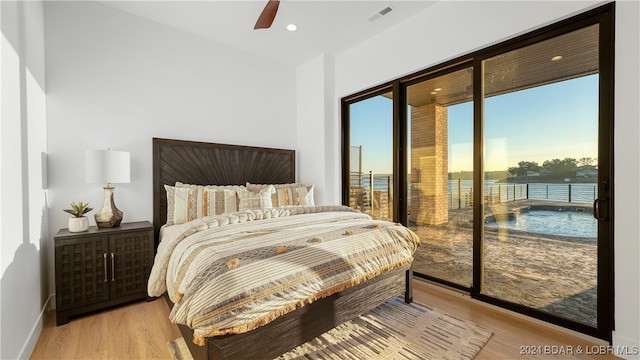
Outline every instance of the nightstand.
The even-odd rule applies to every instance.
[[[124,223],[114,228],[100,228],[93,226],[87,231],[76,233],[69,232],[68,229],[62,229],[54,236],[55,256],[56,305],[57,325],[66,324],[72,316],[147,297],[147,283],[154,258],[154,236],[152,224],[148,221],[138,222]]]

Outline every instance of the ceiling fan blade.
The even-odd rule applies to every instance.
[[[269,28],[272,24],[275,18],[279,5],[280,0],[269,0],[266,5],[259,17],[253,29],[262,29]]]

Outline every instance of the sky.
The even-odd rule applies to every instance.
[[[571,158],[579,159],[586,157],[597,159],[598,91],[598,75],[591,75],[583,77],[492,97],[485,99],[485,171],[505,170],[521,161],[535,161],[541,166],[545,160]],[[392,164],[392,99],[378,96],[350,105],[351,136],[351,146],[363,146],[363,171],[379,174],[391,174]],[[473,171],[473,106],[472,101],[448,107],[449,172]]]

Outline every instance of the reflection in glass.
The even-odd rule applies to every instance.
[[[366,213],[377,219],[388,220],[393,220],[393,206],[394,202],[392,189],[393,159],[393,105],[391,93],[372,97],[349,105],[350,127],[350,139],[349,160],[350,164],[349,183],[349,206]]]
[[[597,197],[598,153],[598,25],[582,29],[484,60],[484,176],[486,180],[484,191],[483,274],[482,293],[596,327],[597,243],[597,221],[591,216],[593,200]]]
[[[468,288],[472,282],[473,200],[473,135],[472,68],[465,68],[409,86],[407,91],[409,139],[408,170],[409,188],[408,225],[421,239],[421,245],[414,257],[414,272],[450,282]]]

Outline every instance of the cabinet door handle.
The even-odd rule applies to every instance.
[[[107,253],[103,253],[104,272],[104,282],[107,282],[107,272],[108,274],[107,267]]]
[[[114,257],[114,253],[111,253],[111,263],[112,277],[111,281],[115,281],[115,268]]]

